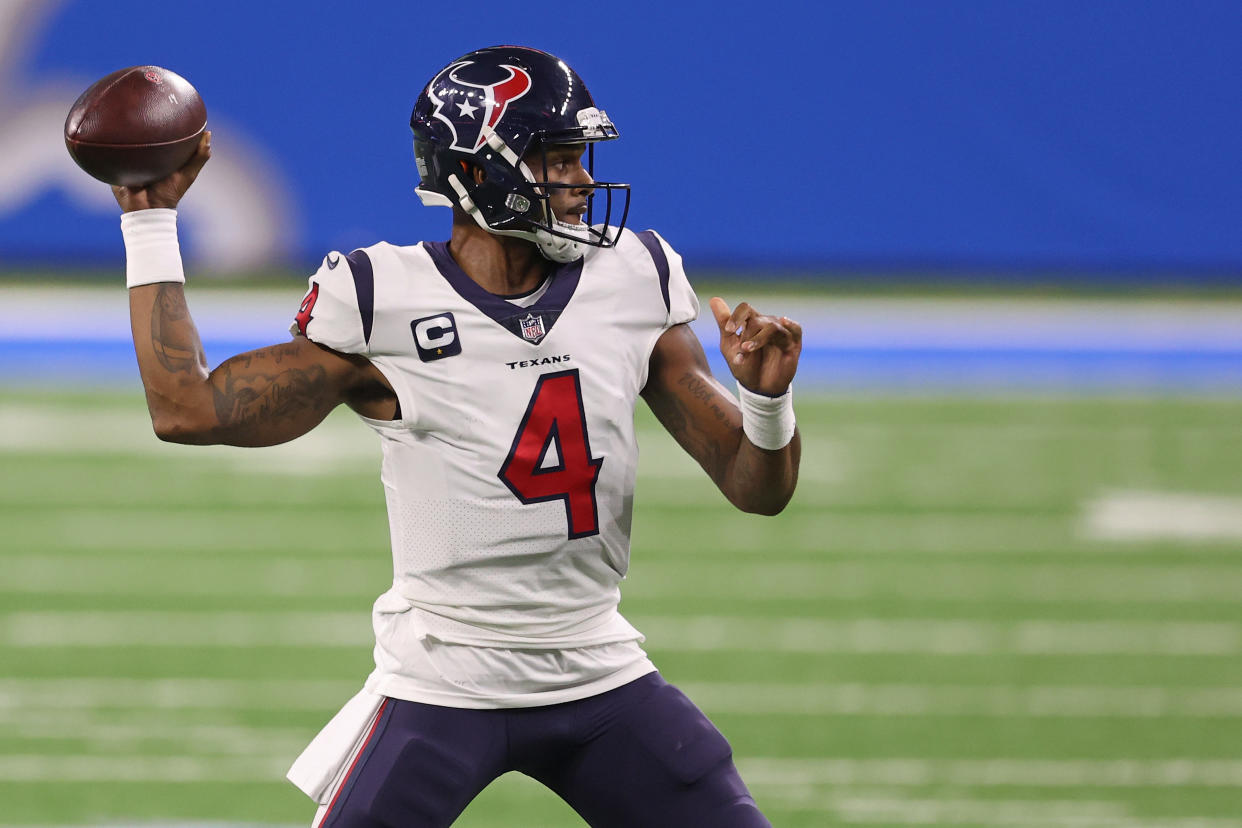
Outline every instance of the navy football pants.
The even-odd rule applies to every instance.
[[[713,828],[770,828],[737,773],[726,739],[682,692],[653,672],[620,688],[583,700],[542,707],[489,710],[458,709],[390,699],[383,705],[373,730],[320,823],[320,828],[430,828],[450,825],[476,795],[501,774],[515,769],[541,782],[566,800],[593,828],[643,828],[709,826]]]

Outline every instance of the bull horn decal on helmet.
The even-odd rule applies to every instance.
[[[488,109],[484,127],[475,146],[476,150],[483,145],[499,123],[510,103],[522,97],[530,90],[532,83],[530,76],[523,69],[505,64],[503,67],[511,72],[511,77],[497,84],[487,86],[485,92],[486,96],[485,101]]]
[[[428,87],[428,96],[437,104],[433,116],[447,125],[453,136],[452,148],[472,152],[482,147],[499,124],[510,103],[521,98],[531,89],[532,79],[524,69],[504,63],[499,67],[509,72],[508,78],[490,84],[480,84],[465,80],[458,76],[457,70],[473,64],[473,61],[458,61],[439,73]],[[466,100],[459,102],[442,99],[435,91],[444,76],[459,87],[479,90],[479,93],[464,92]],[[462,120],[477,124],[478,133],[473,142],[463,141],[457,127],[465,125]],[[459,108],[459,116],[456,120],[444,114],[445,107],[455,103]],[[468,100],[477,94],[480,106],[474,105]],[[474,109],[483,108],[483,117],[475,117]]]

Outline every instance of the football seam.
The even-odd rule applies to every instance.
[[[79,146],[106,148],[147,148],[165,146],[182,142],[201,134],[206,129],[206,120],[197,130],[179,138],[166,141],[135,144],[129,143],[107,143],[87,141],[76,138],[68,138],[67,141]]]
[[[135,66],[115,79],[114,81],[99,92],[95,97],[95,101],[84,111],[84,115],[74,134],[80,133],[82,126],[86,121],[86,115],[89,114],[98,107],[99,102],[104,96],[109,91],[123,80],[139,70],[145,70],[153,67],[147,66]]]

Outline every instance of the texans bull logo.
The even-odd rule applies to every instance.
[[[472,153],[482,147],[500,123],[510,103],[522,97],[531,89],[532,81],[529,73],[522,68],[505,64],[498,67],[507,71],[507,77],[490,83],[479,83],[463,79],[462,73],[468,74],[473,61],[460,61],[445,68],[429,86],[428,95],[436,105],[433,115],[448,126],[454,137],[452,148]]]

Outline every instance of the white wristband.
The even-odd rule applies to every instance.
[[[168,208],[153,208],[122,213],[121,226],[126,254],[126,276],[128,288],[163,282],[185,283],[185,279],[176,228],[177,210]]]
[[[744,435],[758,448],[769,450],[778,450],[788,445],[795,431],[795,419],[792,400],[792,385],[781,396],[773,397],[753,392],[738,383],[738,388]]]

